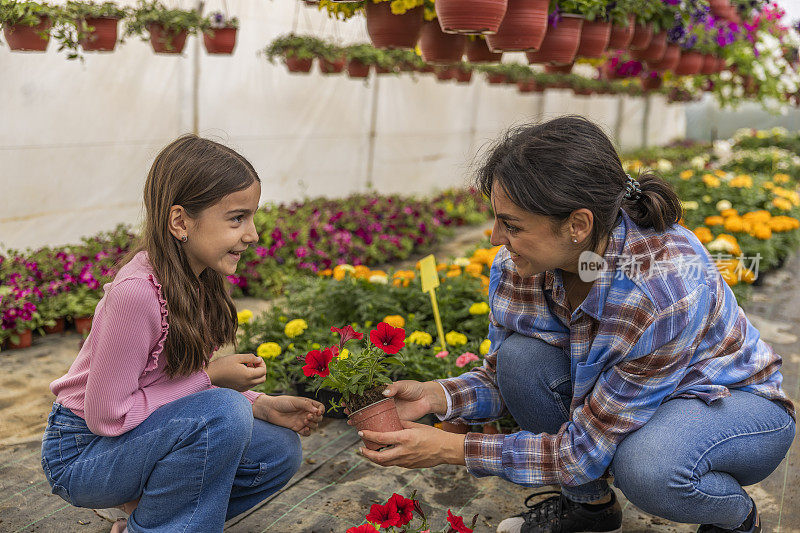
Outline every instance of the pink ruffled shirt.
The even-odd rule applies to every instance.
[[[146,253],[141,251],[127,264],[122,267],[113,281],[104,286],[105,294],[96,307],[91,332],[66,375],[52,382],[49,389],[57,396],[56,401],[84,419],[92,433],[107,436],[120,435],[136,427],[158,408],[172,401],[213,387],[207,374],[201,370],[190,375],[171,378],[165,372],[166,360],[160,357],[169,328],[167,305]],[[261,393],[247,391],[243,393],[252,403]]]

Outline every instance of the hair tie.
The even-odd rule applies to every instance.
[[[627,178],[627,182],[625,186],[625,196],[624,196],[626,200],[638,201],[642,196],[642,192],[640,187],[640,183],[629,174],[626,174]]]

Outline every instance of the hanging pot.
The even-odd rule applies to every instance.
[[[661,60],[666,52],[667,46],[666,40],[667,36],[666,30],[661,32],[654,34],[647,48],[640,50],[632,50],[631,55],[636,59],[641,61],[656,62]]]
[[[472,63],[502,62],[502,53],[495,53],[490,50],[485,39],[481,38],[475,38],[473,39],[468,39],[466,46],[466,56],[468,61]]]
[[[489,49],[494,52],[538,50],[547,30],[549,0],[508,0],[508,8],[505,16],[497,32],[493,35],[488,35],[486,39]]]
[[[456,68],[456,81],[463,84],[470,83],[473,73],[471,70],[465,70],[461,68]]]
[[[455,79],[457,75],[457,69],[453,67],[437,67],[435,70],[435,75],[438,81],[447,81]]]
[[[642,85],[643,89],[650,91],[651,90],[656,90],[660,88],[663,82],[662,78],[658,77],[653,77],[647,76],[642,79]]]
[[[83,51],[114,51],[117,41],[118,18],[112,17],[89,17],[83,20],[87,26],[95,28],[79,41]]]
[[[701,69],[701,73],[705,75],[711,75],[716,73],[717,63],[717,58],[711,54],[703,54],[703,64]]]
[[[347,70],[349,77],[354,78],[368,78],[370,71],[370,65],[365,64],[359,60],[355,59],[351,59],[347,64]]]
[[[236,44],[237,28],[229,27],[221,28],[208,30],[203,33],[203,39],[206,50],[210,54],[232,55]]]
[[[577,56],[591,58],[600,58],[608,46],[611,32],[611,22],[593,20],[595,21],[584,21],[581,33],[581,37],[579,47],[577,52]]]
[[[681,55],[680,60],[673,72],[677,75],[695,75],[700,73],[705,65],[705,55],[692,51],[683,51]]]
[[[538,85],[535,79],[529,79],[527,80],[522,80],[517,82],[518,90],[521,93],[542,92],[542,89]]]
[[[629,47],[631,50],[646,49],[649,45],[653,36],[653,26],[651,22],[645,25],[639,24],[634,25],[634,33]]]
[[[435,5],[437,17],[442,30],[447,33],[482,34],[492,34],[497,32],[506,13],[508,0],[436,0]]]
[[[450,34],[442,32],[440,26],[437,21],[426,21],[423,26],[420,34],[419,47],[423,58],[427,63],[438,64],[450,64],[460,62],[464,54],[467,38],[465,35]]]
[[[156,53],[169,54],[181,54],[184,48],[188,32],[187,30],[173,31],[175,30],[167,31],[160,23],[150,23],[146,25],[150,35],[150,41],[153,48]]]
[[[337,74],[343,72],[346,64],[346,60],[343,56],[332,61],[321,57],[320,56],[319,61],[320,70],[322,74]]]
[[[726,18],[729,12],[730,6],[729,0],[709,0],[709,6],[712,13],[715,17],[720,18]]]
[[[312,67],[313,59],[311,58],[285,57],[284,60],[285,63],[289,72],[296,73],[309,73]]]
[[[574,61],[573,63],[561,64],[545,64],[544,68],[547,73],[569,74],[572,70],[574,65]]]
[[[661,59],[657,61],[648,61],[647,66],[650,70],[658,72],[673,71],[677,66],[680,60],[681,52],[679,45],[675,44],[670,44],[666,46],[665,53]]]
[[[423,10],[421,6],[411,9],[400,15],[394,15],[391,11],[391,2],[387,1],[376,3],[369,1],[365,3],[365,14],[368,34],[374,46],[380,48],[404,48],[411,49],[416,48],[423,22]]]
[[[40,17],[40,22],[37,26],[14,25],[8,25],[4,26],[3,31],[6,42],[11,50],[16,51],[31,51],[42,52],[46,51],[50,37],[49,33],[52,23],[49,17]],[[42,38],[39,34],[43,32],[47,32],[46,38]]]
[[[560,64],[568,64],[574,61],[580,41],[580,37],[584,18],[579,15],[566,14],[553,26],[549,26],[544,39],[538,51],[525,53],[530,63],[544,63],[548,62]]]
[[[487,79],[488,83],[493,84],[502,84],[506,83],[508,79],[506,75],[497,73],[487,74]]]
[[[608,47],[609,50],[615,50],[626,49],[631,43],[634,35],[635,27],[635,19],[632,15],[627,26],[612,25]]]

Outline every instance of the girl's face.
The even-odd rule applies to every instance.
[[[199,276],[206,268],[210,268],[225,276],[234,274],[240,257],[249,245],[258,242],[258,235],[254,223],[254,214],[257,210],[261,191],[260,183],[256,181],[248,188],[229,194],[217,203],[203,210],[197,218],[187,218],[187,232],[188,240],[182,245],[195,275]]]

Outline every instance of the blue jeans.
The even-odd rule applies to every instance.
[[[781,406],[767,399],[744,391],[732,390],[730,396],[707,405],[702,400],[677,398],[662,403],[648,422],[638,430],[630,434],[618,445],[610,469],[615,484],[634,505],[651,514],[677,522],[711,524],[726,528],[735,528],[743,522],[751,510],[751,500],[741,486],[758,483],[776,469],[786,454],[794,438],[795,422]],[[569,355],[559,348],[520,334],[513,334],[502,343],[497,360],[497,380],[504,402],[522,429],[536,433],[555,433],[568,420],[572,393]],[[562,488],[563,495],[574,501],[585,502],[596,500],[610,492],[607,481],[600,479],[579,486]]]
[[[42,465],[53,492],[77,507],[107,508],[140,498],[139,504],[128,520],[128,529],[132,532],[205,532],[222,531],[224,522],[252,507],[284,486],[299,468],[302,454],[298,435],[293,431],[253,418],[251,403],[241,394],[230,389],[207,389],[161,406],[135,428],[117,437],[97,436],[90,431],[82,418],[56,403],[49,417],[42,444]]]

